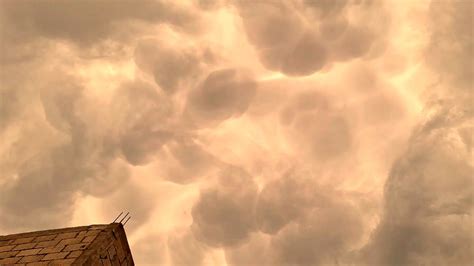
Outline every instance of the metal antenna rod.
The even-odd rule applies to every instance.
[[[127,212],[125,216],[118,222],[121,223],[122,223],[125,218],[129,215],[129,212]]]
[[[118,220],[116,219],[119,219],[123,213],[123,210],[114,220],[112,223],[114,223]]]
[[[131,217],[130,215],[127,219],[126,221],[125,219],[125,222],[123,224],[124,227],[130,219]]]

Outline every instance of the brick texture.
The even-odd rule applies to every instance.
[[[49,265],[134,265],[132,256],[123,226],[117,223],[105,225],[95,225],[51,230],[34,232],[11,235],[0,236],[0,265],[28,265],[32,266]]]

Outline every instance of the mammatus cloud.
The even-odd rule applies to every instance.
[[[174,43],[171,45],[165,40],[144,40],[138,44],[135,53],[135,61],[139,67],[153,76],[155,82],[164,91],[168,93],[172,93],[180,89],[184,89],[194,85],[202,76],[206,66],[214,60],[214,56],[212,52],[209,48],[193,47],[181,47]]]
[[[210,246],[220,247],[224,246],[234,246],[246,240],[249,236],[251,232],[255,230],[255,206],[258,190],[250,175],[243,170],[236,167],[228,167],[218,174],[218,185],[211,189],[202,192],[198,201],[192,210],[193,222],[192,229],[197,238]]]
[[[447,2],[436,2],[430,4],[432,34],[426,53],[427,64],[433,69],[440,82],[427,92],[434,100],[426,104],[427,118],[413,133],[406,151],[393,166],[385,187],[384,215],[380,224],[375,232],[371,243],[366,248],[366,263],[393,265],[417,265],[422,264],[445,265],[468,265],[474,259],[472,249],[473,245],[472,210],[473,192],[472,187],[474,168],[472,154],[473,109],[472,78],[472,49],[473,45],[472,32],[472,3],[463,1]]]
[[[189,11],[166,1],[142,0],[133,2],[127,1],[101,0],[97,1],[87,0],[78,2],[59,0],[49,0],[40,2],[27,0],[21,2],[9,0],[1,1],[2,9],[3,24],[2,29],[4,38],[24,39],[29,40],[36,38],[65,39],[81,45],[90,45],[109,38],[129,38],[130,34],[144,26],[140,24],[167,23],[175,25],[180,28],[195,28],[198,21],[196,15]]]
[[[218,122],[226,120],[233,117],[237,117],[246,112],[256,92],[257,83],[253,77],[244,70],[236,69],[223,69],[212,72],[208,75],[203,82],[199,84],[196,88],[191,91],[187,100],[186,112],[198,124],[205,124],[209,122]]]
[[[371,50],[376,51],[382,44],[390,21],[383,5],[372,1],[299,1],[283,2],[254,2],[236,1],[248,39],[255,47],[264,66],[272,70],[280,71],[291,76],[302,76],[309,75],[322,69],[326,66],[336,62],[342,62],[368,55]],[[381,21],[381,12],[386,14]],[[377,14],[377,24],[375,24],[375,14]]]
[[[179,1],[157,0],[123,1],[102,0],[94,1],[26,1],[0,0],[0,140],[0,234],[109,221],[125,208],[133,214],[127,228],[136,263],[142,265],[467,265],[472,261],[472,180],[473,167],[472,149],[472,4],[467,1],[371,1],[367,0],[307,1]]]

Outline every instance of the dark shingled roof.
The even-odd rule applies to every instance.
[[[41,231],[0,236],[0,265],[29,265],[33,266],[40,265],[134,265],[132,255],[127,240],[123,225],[119,223],[113,223],[104,225],[96,225]]]

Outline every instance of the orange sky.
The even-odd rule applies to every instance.
[[[0,0],[0,172],[0,234],[69,226],[110,222],[124,209],[133,215],[126,228],[136,265],[464,265],[472,260],[473,161],[472,151],[473,1],[320,0],[256,1],[213,0],[176,1],[158,0],[39,0]]]

